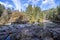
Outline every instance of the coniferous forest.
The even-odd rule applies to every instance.
[[[37,22],[42,23],[47,20],[48,20],[55,23],[60,23],[60,17],[59,19],[60,15],[59,12],[60,14],[60,6],[58,6],[55,8],[51,8],[47,10],[42,11],[40,7],[38,6],[31,7],[33,6],[29,4],[25,11],[20,10],[22,11],[16,10],[12,9],[14,8],[10,9],[12,8],[7,8],[7,9],[3,6],[5,5],[0,4],[0,25],[4,25],[10,23],[12,23],[17,22],[15,23],[19,22],[18,23],[24,22],[28,23],[26,22],[30,23],[34,23]]]

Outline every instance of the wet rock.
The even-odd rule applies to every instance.
[[[37,25],[33,25],[31,24],[27,26],[27,24],[23,24],[23,27],[22,25],[21,27],[22,24],[18,25],[20,24],[16,24],[14,25],[9,25],[4,27],[0,27],[0,40],[6,40],[4,39],[9,40],[7,39],[12,40],[60,40],[60,28],[58,27],[53,28],[55,27],[47,27],[46,29],[42,29],[44,28]]]
[[[42,40],[53,40],[55,39],[48,37],[46,37]]]

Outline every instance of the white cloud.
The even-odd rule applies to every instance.
[[[5,5],[3,6],[7,6],[7,4],[3,2],[0,2],[0,4]]]
[[[25,3],[24,5],[23,3],[21,8],[24,12],[27,6],[28,8],[28,3]]]
[[[26,3],[21,6],[28,7],[28,3]]]
[[[2,3],[1,1],[0,4],[3,4],[4,5],[3,1]]]
[[[32,0],[32,4],[34,5],[38,5],[37,4],[39,0]]]
[[[37,3],[41,0],[28,0],[28,4],[30,2],[32,2],[32,6],[37,5]]]
[[[44,4],[48,3],[48,0],[46,0],[41,3]]]
[[[10,4],[8,4],[8,2],[3,3],[5,2],[0,2],[0,4],[4,5],[7,9],[8,7],[10,8],[14,7]]]
[[[7,7],[11,8],[15,7],[15,10],[17,10],[21,11],[22,8],[24,11],[26,6],[27,8],[28,4],[29,3],[21,4],[21,1],[19,0],[12,0],[12,2],[13,2],[15,6],[12,5],[7,2],[3,3],[5,2],[0,2],[2,4],[7,8]]]
[[[33,6],[39,4],[40,1],[42,1],[41,5],[40,3],[40,6],[43,10],[54,7],[56,6],[56,2],[55,4],[54,0],[43,0],[45,1],[41,0],[28,0],[27,3],[22,4],[21,1],[22,0],[12,0],[15,5],[15,6],[12,5],[7,2],[3,3],[5,2],[0,2],[2,4],[6,7],[11,7],[9,8],[15,7],[15,10],[17,10],[21,11],[21,9],[25,10],[26,8],[27,6],[28,8],[28,4],[31,3],[32,5]]]
[[[21,11],[21,5],[22,7],[21,2],[20,0],[19,0],[12,0],[16,7],[15,9]]]
[[[46,1],[42,1],[42,3],[40,7],[44,10],[51,8],[56,7],[56,2],[55,4],[54,0],[44,0]]]
[[[55,3],[54,0],[46,0],[41,3],[43,4],[48,4],[46,3],[51,4],[53,3],[54,4]]]
[[[33,2],[34,3],[39,1],[41,0],[28,0],[28,2]]]
[[[10,8],[14,7],[12,5],[8,5],[9,9]]]

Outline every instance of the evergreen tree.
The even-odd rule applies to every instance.
[[[4,5],[0,4],[0,16],[1,16],[5,8]]]

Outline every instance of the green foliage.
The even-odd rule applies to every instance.
[[[60,6],[57,6],[57,10],[59,16],[60,14]]]
[[[3,12],[5,8],[4,5],[0,4],[0,17]]]
[[[46,18],[50,20],[54,20],[56,16],[55,17],[56,13],[56,9],[54,8],[50,8],[52,9],[47,10],[45,14],[46,14]]]
[[[27,9],[26,7],[26,12],[31,14],[32,12],[32,5],[28,5]]]
[[[60,20],[60,6],[55,7],[57,8],[52,8],[48,10],[47,9],[44,13],[46,14],[46,18],[47,18],[52,21],[56,21]]]
[[[35,6],[31,7],[33,6],[29,4],[28,7],[27,7],[25,12],[20,12],[23,13],[27,13],[23,15],[26,15],[26,19],[27,17],[30,22],[34,22],[39,21],[39,22],[43,21],[43,20],[45,17],[50,20],[56,20],[58,18],[59,20],[58,16],[60,15],[60,6],[57,6],[57,8],[52,8],[48,10],[41,11],[41,8],[39,6]],[[1,5],[0,3],[0,17],[1,15],[0,19],[0,23],[2,20],[2,23],[8,22],[10,19],[10,17],[12,22],[12,20],[15,21],[13,20],[18,19],[18,16],[19,18],[22,14],[21,15],[19,11],[13,12],[14,11],[9,8],[5,9],[4,5]],[[19,19],[21,20],[20,17]]]
[[[9,7],[7,10],[8,14],[11,14],[12,12],[12,11]]]
[[[40,13],[41,15],[41,11],[40,7],[36,6],[37,7],[34,7],[35,18],[39,18],[40,15],[41,17]]]
[[[33,22],[38,21],[38,19],[42,18],[43,13],[42,12],[40,8],[41,7],[36,6],[32,7],[32,5],[28,5],[27,10],[26,8],[26,13],[28,17],[29,15],[29,20]]]

